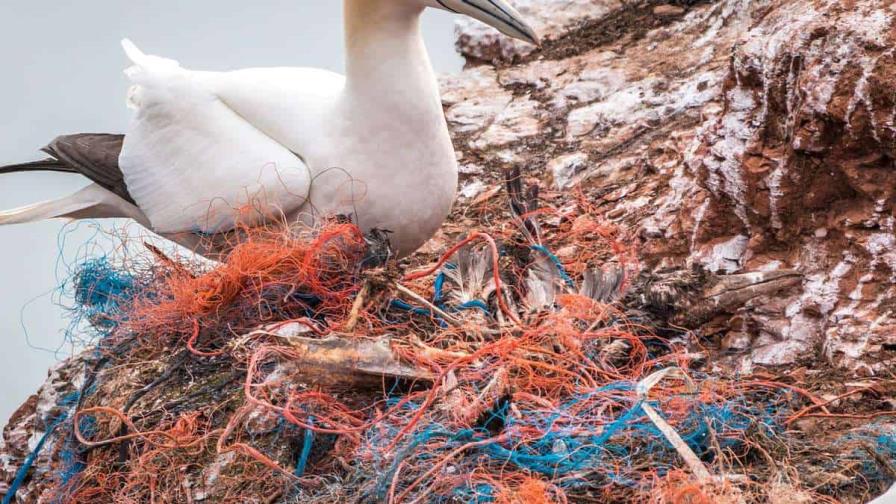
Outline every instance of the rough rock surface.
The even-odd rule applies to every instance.
[[[462,166],[461,201],[445,233],[461,228],[476,218],[475,208],[500,192],[503,167],[518,166],[530,177],[540,179],[547,198],[571,200],[573,192],[587,195],[597,216],[628,230],[627,241],[637,247],[640,264],[645,272],[702,268],[715,273],[754,273],[763,278],[786,278],[781,284],[758,286],[689,328],[705,346],[729,356],[715,364],[740,371],[813,359],[867,374],[883,373],[896,356],[896,31],[896,4],[890,0],[717,0],[713,1],[593,0],[517,0],[542,34],[545,45],[539,50],[525,47],[475,23],[460,24],[457,45],[470,62],[464,73],[442,80],[445,108]],[[76,386],[71,384],[83,367],[71,360],[52,372],[47,384],[9,420],[0,449],[0,494],[46,431],[52,408]],[[438,237],[427,246],[430,252],[442,250],[446,244]],[[560,259],[575,256],[576,250],[557,250]],[[34,494],[27,485],[20,497]]]
[[[12,416],[3,431],[0,441],[0,496],[4,496],[20,467],[41,441],[53,428],[56,421],[63,420],[66,413],[64,406],[77,403],[77,391],[83,383],[85,359],[75,358],[65,361],[50,370],[48,379],[38,392],[29,398]],[[44,446],[40,456],[32,462],[35,471],[31,476],[32,481],[40,481],[46,474],[49,465],[48,461],[53,451],[51,446]],[[39,485],[25,485],[17,495],[22,502],[35,502],[39,493],[44,490]],[[47,436],[47,445],[54,443],[52,436]]]
[[[573,24],[599,19],[622,6],[623,2],[619,0],[519,0],[514,5],[526,19],[531,21],[533,27],[542,39],[550,41],[563,36]],[[499,61],[532,54],[538,49],[529,44],[502,36],[498,31],[488,26],[468,18],[458,22],[458,32],[457,49],[470,60],[489,61]]]
[[[498,167],[516,163],[560,192],[576,186],[587,193],[603,195],[597,211],[631,231],[647,269],[701,266],[713,272],[735,273],[797,269],[803,276],[802,282],[772,296],[760,296],[710,324],[694,329],[731,354],[743,371],[756,364],[781,365],[812,357],[868,373],[879,373],[892,363],[896,266],[894,215],[896,139],[896,5],[885,0],[829,1],[824,0],[680,2],[557,1],[522,3],[528,13],[550,17],[555,12],[575,15],[550,22],[541,52],[520,51],[517,44],[465,23],[460,26],[459,47],[472,63],[462,75],[444,80],[446,110],[464,165],[466,195],[487,191],[483,178],[496,177]]]

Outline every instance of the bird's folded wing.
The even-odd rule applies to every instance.
[[[129,99],[136,115],[125,139],[120,164],[128,190],[152,224],[154,230],[161,233],[185,232],[216,233],[231,229],[237,225],[256,225],[299,208],[307,200],[311,182],[309,170],[299,156],[268,136],[233,110],[188,70],[181,68],[177,62],[143,54],[132,44],[125,40],[125,49],[134,64],[126,73],[134,84]]]

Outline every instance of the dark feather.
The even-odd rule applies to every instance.
[[[580,290],[580,294],[599,302],[608,303],[613,301],[622,295],[620,291],[625,277],[625,271],[613,264],[605,269],[596,268],[585,271]]]
[[[42,150],[57,160],[72,168],[74,172],[80,173],[98,184],[130,202],[135,203],[126,186],[123,175],[119,165],[119,158],[123,147],[124,135],[104,134],[77,134],[58,137]]]
[[[0,174],[4,174],[20,172],[43,171],[52,171],[68,173],[77,173],[77,171],[65,164],[55,159],[47,159],[31,162],[4,166],[0,167]]]
[[[505,171],[505,181],[510,203],[511,212],[527,239],[533,244],[541,244],[541,229],[537,222],[529,215],[539,208],[539,187],[535,185],[524,187],[523,180],[519,166]]]
[[[126,186],[119,164],[119,158],[123,145],[124,135],[104,134],[76,134],[58,137],[42,150],[51,156],[49,159],[0,167],[0,174],[19,172],[50,171],[80,174],[131,203],[135,203]]]

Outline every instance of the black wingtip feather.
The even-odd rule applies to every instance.
[[[63,163],[55,159],[47,159],[25,163],[4,166],[0,166],[0,174],[4,174],[24,172],[45,171],[49,171],[69,173],[77,173],[77,171]]]

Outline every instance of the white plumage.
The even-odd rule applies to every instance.
[[[272,217],[279,211],[290,212],[302,206],[308,198],[311,184],[310,170],[302,160],[281,143],[267,135],[225,103],[200,76],[183,68],[176,62],[143,54],[128,40],[122,44],[134,65],[126,71],[134,85],[129,94],[129,102],[137,111],[125,140],[119,162],[128,189],[154,230],[162,234],[189,231],[214,233],[233,229],[238,217],[247,225],[257,225]]]
[[[315,69],[295,68],[250,69],[232,72],[203,72],[186,69],[174,60],[147,55],[126,39],[122,44],[133,65],[126,72],[133,84],[127,102],[136,112],[122,144],[117,168],[125,186],[115,194],[106,185],[98,184],[67,198],[0,214],[0,225],[54,217],[132,217],[159,234],[193,247],[200,236],[225,232],[239,225],[255,226],[283,217],[311,222],[321,215],[348,215],[366,231],[376,228],[391,231],[392,246],[401,254],[411,253],[433,235],[449,213],[458,183],[456,159],[444,118],[436,80],[419,31],[419,15],[426,6],[445,8],[475,16],[511,35],[535,42],[535,36],[505,0],[346,0],[347,76]]]

